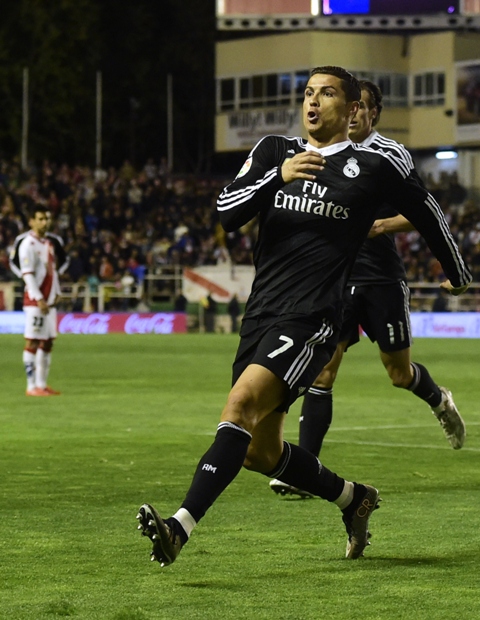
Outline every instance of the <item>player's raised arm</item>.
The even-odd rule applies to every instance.
[[[306,152],[299,153],[290,159],[287,159],[282,166],[281,171],[282,177],[286,184],[295,180],[300,179],[312,180],[313,181],[317,180],[317,175],[313,172],[319,172],[324,169],[325,160],[319,153],[312,151],[304,151]]]
[[[225,187],[217,201],[217,208],[223,228],[227,231],[236,230],[251,220],[261,210],[262,206],[267,205],[274,195],[285,183],[281,176],[280,159],[276,155],[276,136],[266,136],[253,149],[233,182]]]
[[[234,181],[225,188],[220,195],[217,202],[217,208],[222,226],[228,231],[236,230],[248,222],[271,202],[276,192],[286,184],[298,179],[316,179],[312,173],[323,169],[324,160],[319,154],[305,151],[298,153],[293,149],[287,149],[288,144],[285,139],[277,136],[266,136],[253,149]]]

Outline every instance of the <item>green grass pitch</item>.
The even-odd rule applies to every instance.
[[[2,391],[0,401],[0,619],[31,620],[62,618],[106,620],[238,620],[345,620],[359,617],[370,620],[479,618],[480,432],[478,340],[418,340],[413,347],[413,359],[425,364],[437,382],[450,388],[468,426],[465,449],[453,452],[426,404],[407,392],[391,387],[375,346],[364,340],[347,353],[335,389],[334,421],[322,453],[323,463],[344,477],[375,484],[384,500],[370,522],[374,538],[364,557],[351,563],[343,558],[346,538],[338,509],[324,501],[280,498],[269,491],[267,478],[243,470],[204,518],[174,565],[165,569],[149,561],[150,543],[136,531],[136,511],[143,502],[151,502],[166,516],[179,508],[199,458],[211,443],[230,384],[230,369],[237,343],[237,335],[110,336],[60,336],[54,349],[50,384],[63,392],[59,397],[27,399],[21,357],[23,337],[0,335]],[[300,402],[296,402],[287,418],[286,438],[296,443]]]

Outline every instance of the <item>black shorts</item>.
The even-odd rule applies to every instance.
[[[409,348],[412,342],[409,307],[410,291],[404,282],[392,283],[394,284],[348,286],[344,296],[344,316],[339,341],[349,341],[349,347],[359,341],[359,324],[373,343],[377,342],[381,351],[388,352],[403,350]]]
[[[289,406],[300,396],[306,392],[325,365],[331,359],[338,341],[338,332],[329,321],[314,322],[309,318],[292,320],[252,319],[243,320],[240,335],[241,339],[233,365],[232,385],[234,385],[247,366],[251,364],[258,364],[268,369],[287,384],[289,396],[277,411],[288,411]]]

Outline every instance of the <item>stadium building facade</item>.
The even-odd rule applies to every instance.
[[[450,31],[409,33],[373,32],[341,32],[329,30],[307,30],[295,32],[270,33],[218,42],[216,46],[216,153],[248,152],[262,136],[269,134],[304,135],[301,110],[304,89],[311,68],[321,65],[338,65],[346,67],[360,79],[371,79],[382,88],[385,104],[381,124],[382,134],[403,144],[415,154],[418,168],[427,174],[433,169],[458,172],[459,181],[468,189],[480,191],[480,33],[473,31]],[[454,159],[435,160],[435,153],[453,151]]]

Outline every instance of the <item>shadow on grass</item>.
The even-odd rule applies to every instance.
[[[67,617],[74,616],[76,613],[74,605],[70,601],[63,599],[57,601],[53,601],[48,604],[45,610],[45,614],[55,617]]]
[[[181,587],[205,589],[217,589],[233,591],[242,592],[244,586],[226,581],[220,580],[212,580],[210,581],[205,581],[179,582],[175,585]]]

